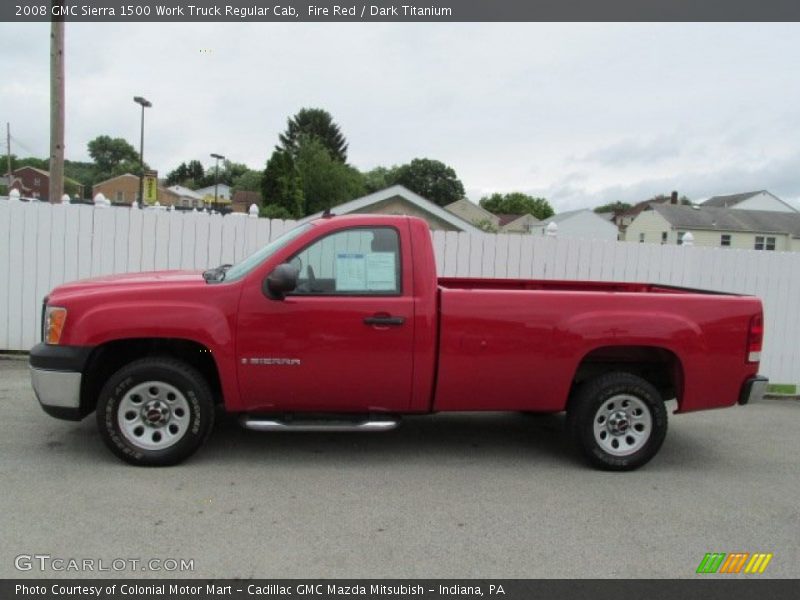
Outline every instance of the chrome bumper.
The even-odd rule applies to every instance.
[[[758,402],[764,399],[768,387],[769,381],[765,376],[758,375],[749,379],[742,388],[739,400],[739,405],[744,405],[753,402]]]
[[[58,418],[77,420],[81,419],[80,410],[80,394],[82,374],[77,372],[48,370],[30,367],[31,381],[35,394],[42,408],[49,414]]]

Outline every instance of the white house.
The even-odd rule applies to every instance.
[[[557,236],[607,240],[618,240],[618,228],[614,223],[601,216],[589,209],[578,209],[557,214],[542,221],[541,233],[544,234],[547,225],[554,222],[557,226]]]
[[[800,211],[748,210],[710,206],[679,206],[664,204],[654,204],[638,215],[625,231],[625,240],[632,242],[682,245],[687,233],[692,233],[693,245],[756,250],[800,251]]]
[[[218,202],[223,203],[229,203],[232,199],[232,187],[224,183],[219,183],[217,187],[217,194]],[[210,202],[212,202],[215,195],[215,185],[211,185],[193,191],[203,198],[211,198]]]
[[[714,196],[701,203],[702,207],[723,208],[742,210],[774,211],[781,212],[789,212],[796,213],[800,211],[766,190],[718,196]]]
[[[167,189],[175,194],[178,198],[175,203],[177,206],[203,208],[203,196],[196,191],[181,185],[174,185],[167,188]]]

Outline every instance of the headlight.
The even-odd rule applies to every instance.
[[[48,344],[55,345],[59,344],[62,334],[68,311],[64,308],[52,306],[48,306],[45,311],[44,330],[44,341]]]

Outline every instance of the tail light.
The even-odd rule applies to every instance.
[[[751,363],[758,363],[760,360],[763,341],[763,314],[759,313],[751,318],[749,328],[747,342],[747,361]]]

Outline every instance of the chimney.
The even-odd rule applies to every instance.
[[[670,199],[670,204],[675,205],[679,204],[678,203],[678,192],[676,191],[672,191]]]

